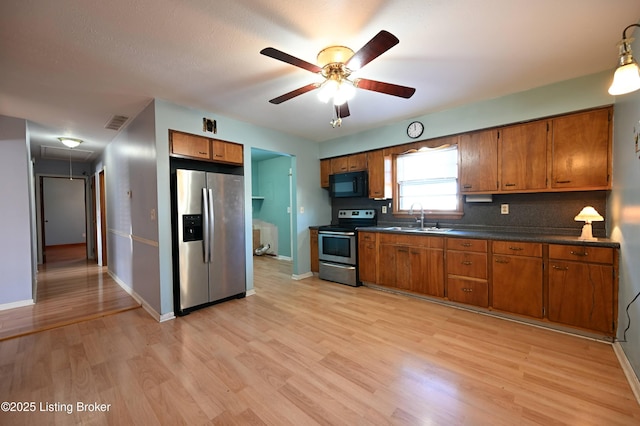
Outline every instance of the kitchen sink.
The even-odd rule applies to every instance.
[[[433,227],[430,227],[426,228],[411,228],[416,232],[424,232],[441,233],[448,232],[452,230],[451,228],[441,228]]]
[[[386,230],[390,230],[408,232],[416,232],[423,233],[421,232],[430,233],[441,233],[448,232],[452,230],[451,228],[428,227],[427,228],[405,227],[401,227],[396,226],[392,227],[386,227],[382,229]]]

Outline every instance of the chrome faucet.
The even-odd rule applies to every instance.
[[[419,205],[421,213],[420,220],[420,228],[424,228],[424,210],[422,204],[418,202],[414,203],[410,206],[409,214],[412,215],[414,207],[416,204]]]

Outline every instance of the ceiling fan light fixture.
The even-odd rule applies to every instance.
[[[353,50],[345,46],[330,46],[318,52],[317,58],[317,62],[320,67],[324,67],[329,64],[334,63],[346,63],[354,54]]]
[[[613,81],[608,91],[609,94],[614,96],[626,94],[640,89],[640,69],[637,62],[633,57],[632,52],[631,45],[633,38],[626,38],[626,31],[630,28],[636,26],[640,27],[640,24],[631,24],[623,30],[622,40],[619,44],[619,52],[618,65],[615,71]]]
[[[59,141],[69,148],[74,148],[81,144],[83,140],[75,138],[63,137],[58,137]]]
[[[321,102],[328,103],[329,100],[332,99],[337,92],[340,84],[337,80],[333,79],[326,79],[321,85],[318,92],[318,98]]]
[[[346,102],[352,99],[355,95],[355,88],[353,84],[347,80],[343,80],[339,85],[336,92],[333,97],[333,101],[334,105],[342,105]]]

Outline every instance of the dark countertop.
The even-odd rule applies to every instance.
[[[451,237],[466,238],[476,238],[492,240],[503,240],[529,242],[546,243],[590,246],[599,247],[620,248],[620,243],[607,238],[598,238],[597,241],[588,241],[580,240],[578,236],[549,235],[533,233],[527,233],[509,232],[489,230],[457,230],[453,229],[449,231],[427,231],[429,232],[397,229],[390,229],[390,227],[384,227],[376,226],[374,227],[362,227],[357,229],[360,231],[365,231],[387,233],[395,233],[407,235],[421,235]]]

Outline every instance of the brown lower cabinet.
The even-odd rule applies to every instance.
[[[455,239],[447,238],[447,298],[452,301],[487,308],[489,305],[487,254],[487,241],[476,239]]]
[[[381,233],[378,237],[378,265],[376,281],[370,281],[363,278],[362,272],[360,276],[361,281],[367,281],[386,286],[437,297],[444,297],[444,237],[437,237]],[[359,271],[363,271],[362,266]]]
[[[318,229],[310,229],[310,253],[311,271],[318,273],[319,271],[319,258],[318,235]]]
[[[542,243],[534,243],[503,241],[492,241],[492,288],[493,292],[492,307],[499,310],[537,318],[543,318],[543,270]]]
[[[617,315],[617,274],[618,252],[615,248],[573,245],[431,236],[422,236],[393,233],[359,232],[359,273],[360,281],[515,315],[549,324],[563,325],[611,337],[615,336]]]
[[[375,282],[377,273],[377,233],[369,232],[358,232],[358,262],[361,267],[359,267],[359,280],[367,282]]]
[[[550,321],[611,334],[615,332],[615,313],[617,286],[615,282],[615,256],[614,249],[609,248],[562,245],[549,245],[549,300],[548,317]]]

